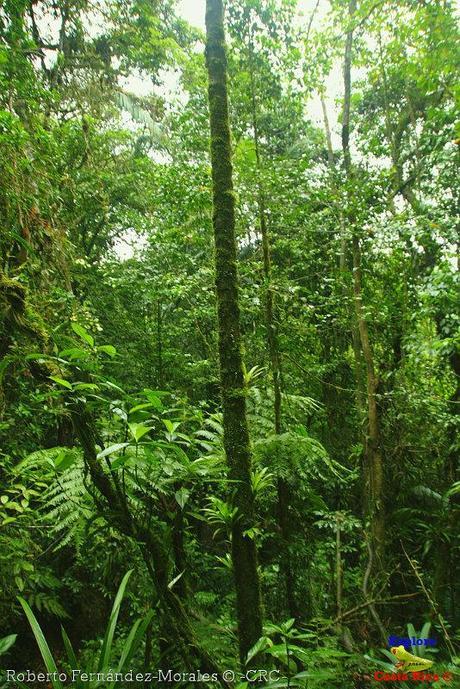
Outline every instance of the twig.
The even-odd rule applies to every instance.
[[[385,0],[378,0],[378,1],[374,3],[364,17],[363,17],[357,22],[353,28],[353,32],[354,31],[362,26],[377,8],[384,4]]]
[[[416,592],[409,594],[402,594],[393,596],[389,598],[383,599],[377,599],[369,600],[345,612],[338,616],[334,619],[334,623],[344,618],[349,616],[362,609],[371,605],[382,604],[395,603],[402,599],[407,599],[415,597],[420,594]]]
[[[316,5],[313,10],[310,17],[307,29],[305,40],[305,45],[307,45],[309,40],[310,33],[315,15],[319,5],[320,0],[317,0]]]
[[[350,617],[361,610],[372,605],[376,605],[398,603],[402,600],[414,598],[420,594],[416,592],[409,594],[401,594],[393,596],[389,598],[381,599],[375,599],[369,600],[350,609],[344,612],[339,616],[337,616],[328,624],[322,628],[323,631],[333,627],[346,618]]]
[[[326,381],[320,378],[312,372],[307,370],[299,364],[296,360],[286,353],[284,353],[283,356],[291,361],[295,365],[297,366],[299,370],[305,374],[314,378],[323,384],[345,392],[349,392],[351,393],[355,391],[350,388],[345,388]]]

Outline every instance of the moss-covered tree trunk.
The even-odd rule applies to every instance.
[[[236,591],[240,660],[244,662],[247,652],[262,634],[262,609],[255,542],[244,533],[254,524],[254,503],[251,485],[251,454],[246,409],[241,342],[236,253],[234,197],[232,174],[231,147],[228,111],[227,70],[222,0],[206,0],[206,58],[209,80],[209,104],[211,135],[211,151],[213,194],[213,220],[215,244],[215,258],[219,343],[220,370],[223,410],[224,443],[231,479],[237,483],[233,495],[233,503],[239,512],[232,528],[232,557]]]

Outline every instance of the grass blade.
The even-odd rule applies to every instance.
[[[119,671],[121,671],[135,653],[154,615],[154,611],[151,609],[143,620],[138,620],[134,625],[125,643],[121,658],[120,657]]]
[[[115,629],[117,622],[120,608],[129,578],[131,575],[133,570],[129,570],[125,575],[121,583],[116,596],[105,634],[101,651],[98,668],[98,672],[103,672],[108,669],[110,661],[113,640]]]
[[[56,673],[56,679],[52,678],[52,683],[53,689],[63,689],[63,685],[57,677],[58,673],[57,667],[41,628],[35,616],[27,602],[19,596],[18,599],[25,613],[30,624],[48,673]]]
[[[70,665],[72,669],[77,669],[80,667],[77,660],[72,644],[64,628],[61,625],[61,633],[68,660]],[[82,680],[78,677],[74,681],[75,689],[84,689]]]

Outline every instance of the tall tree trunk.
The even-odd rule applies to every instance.
[[[341,544],[341,521],[340,516],[338,513],[336,516],[336,570],[335,574],[336,578],[336,616],[340,621],[342,614],[343,583],[342,559]]]
[[[281,359],[278,330],[275,314],[276,309],[274,292],[272,287],[271,254],[270,236],[268,227],[262,166],[260,151],[256,88],[253,59],[253,49],[251,25],[251,16],[248,20],[248,56],[250,77],[251,99],[251,112],[257,173],[259,226],[262,239],[263,265],[265,296],[264,294],[266,339],[273,385],[274,398],[273,409],[275,434],[282,434],[282,402]],[[287,481],[282,478],[277,479],[277,514],[281,540],[279,563],[281,574],[284,580],[287,609],[290,617],[298,617],[299,613],[295,600],[294,583],[289,546],[291,535],[289,512],[290,496],[290,490]]]
[[[162,390],[163,382],[163,332],[162,334],[163,326],[163,321],[162,304],[160,298],[157,301],[157,312],[156,316],[157,334],[157,375],[158,387]]]
[[[384,487],[383,482],[383,458],[381,447],[379,414],[377,404],[377,381],[375,373],[372,348],[370,342],[367,322],[364,313],[362,297],[362,284],[361,255],[359,239],[355,233],[352,239],[353,271],[353,286],[355,310],[361,347],[366,369],[367,401],[367,436],[365,446],[365,488],[366,492],[365,501],[370,519],[371,541],[377,560],[377,565],[381,565],[385,534],[385,518],[383,506]]]
[[[382,562],[385,533],[385,519],[383,501],[384,494],[383,457],[381,446],[379,413],[377,403],[377,384],[372,347],[370,341],[368,324],[364,313],[362,291],[361,247],[358,230],[353,212],[348,212],[348,218],[351,226],[352,234],[353,291],[356,321],[360,346],[365,364],[366,372],[367,420],[367,431],[364,452],[364,486],[365,494],[364,499],[370,521],[371,545],[378,565]],[[356,0],[348,0],[348,16],[349,26],[347,31],[344,61],[344,98],[342,128],[342,144],[344,163],[348,186],[348,195],[352,195],[353,174],[350,147],[351,73],[353,38],[353,20],[356,9]]]
[[[326,139],[327,147],[328,161],[328,165],[331,171],[335,171],[335,163],[333,150],[331,133],[326,103],[323,91],[320,94],[320,99],[322,108],[324,127]]]
[[[206,0],[206,61],[209,79],[209,102],[211,137],[211,153],[213,192],[213,221],[214,231],[220,370],[223,410],[224,445],[231,478],[237,485],[232,497],[233,504],[237,509],[237,516],[232,527],[232,558],[236,592],[240,661],[244,663],[248,652],[262,634],[262,607],[255,541],[245,533],[254,525],[254,500],[251,485],[251,453],[246,408],[241,343],[235,227],[234,193],[233,189],[230,132],[228,113],[227,70],[222,0]]]

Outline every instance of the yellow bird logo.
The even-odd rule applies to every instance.
[[[397,668],[401,668],[405,672],[416,672],[422,670],[426,670],[432,666],[434,662],[424,658],[418,657],[406,651],[403,645],[390,648],[391,652],[399,661],[396,665]]]

